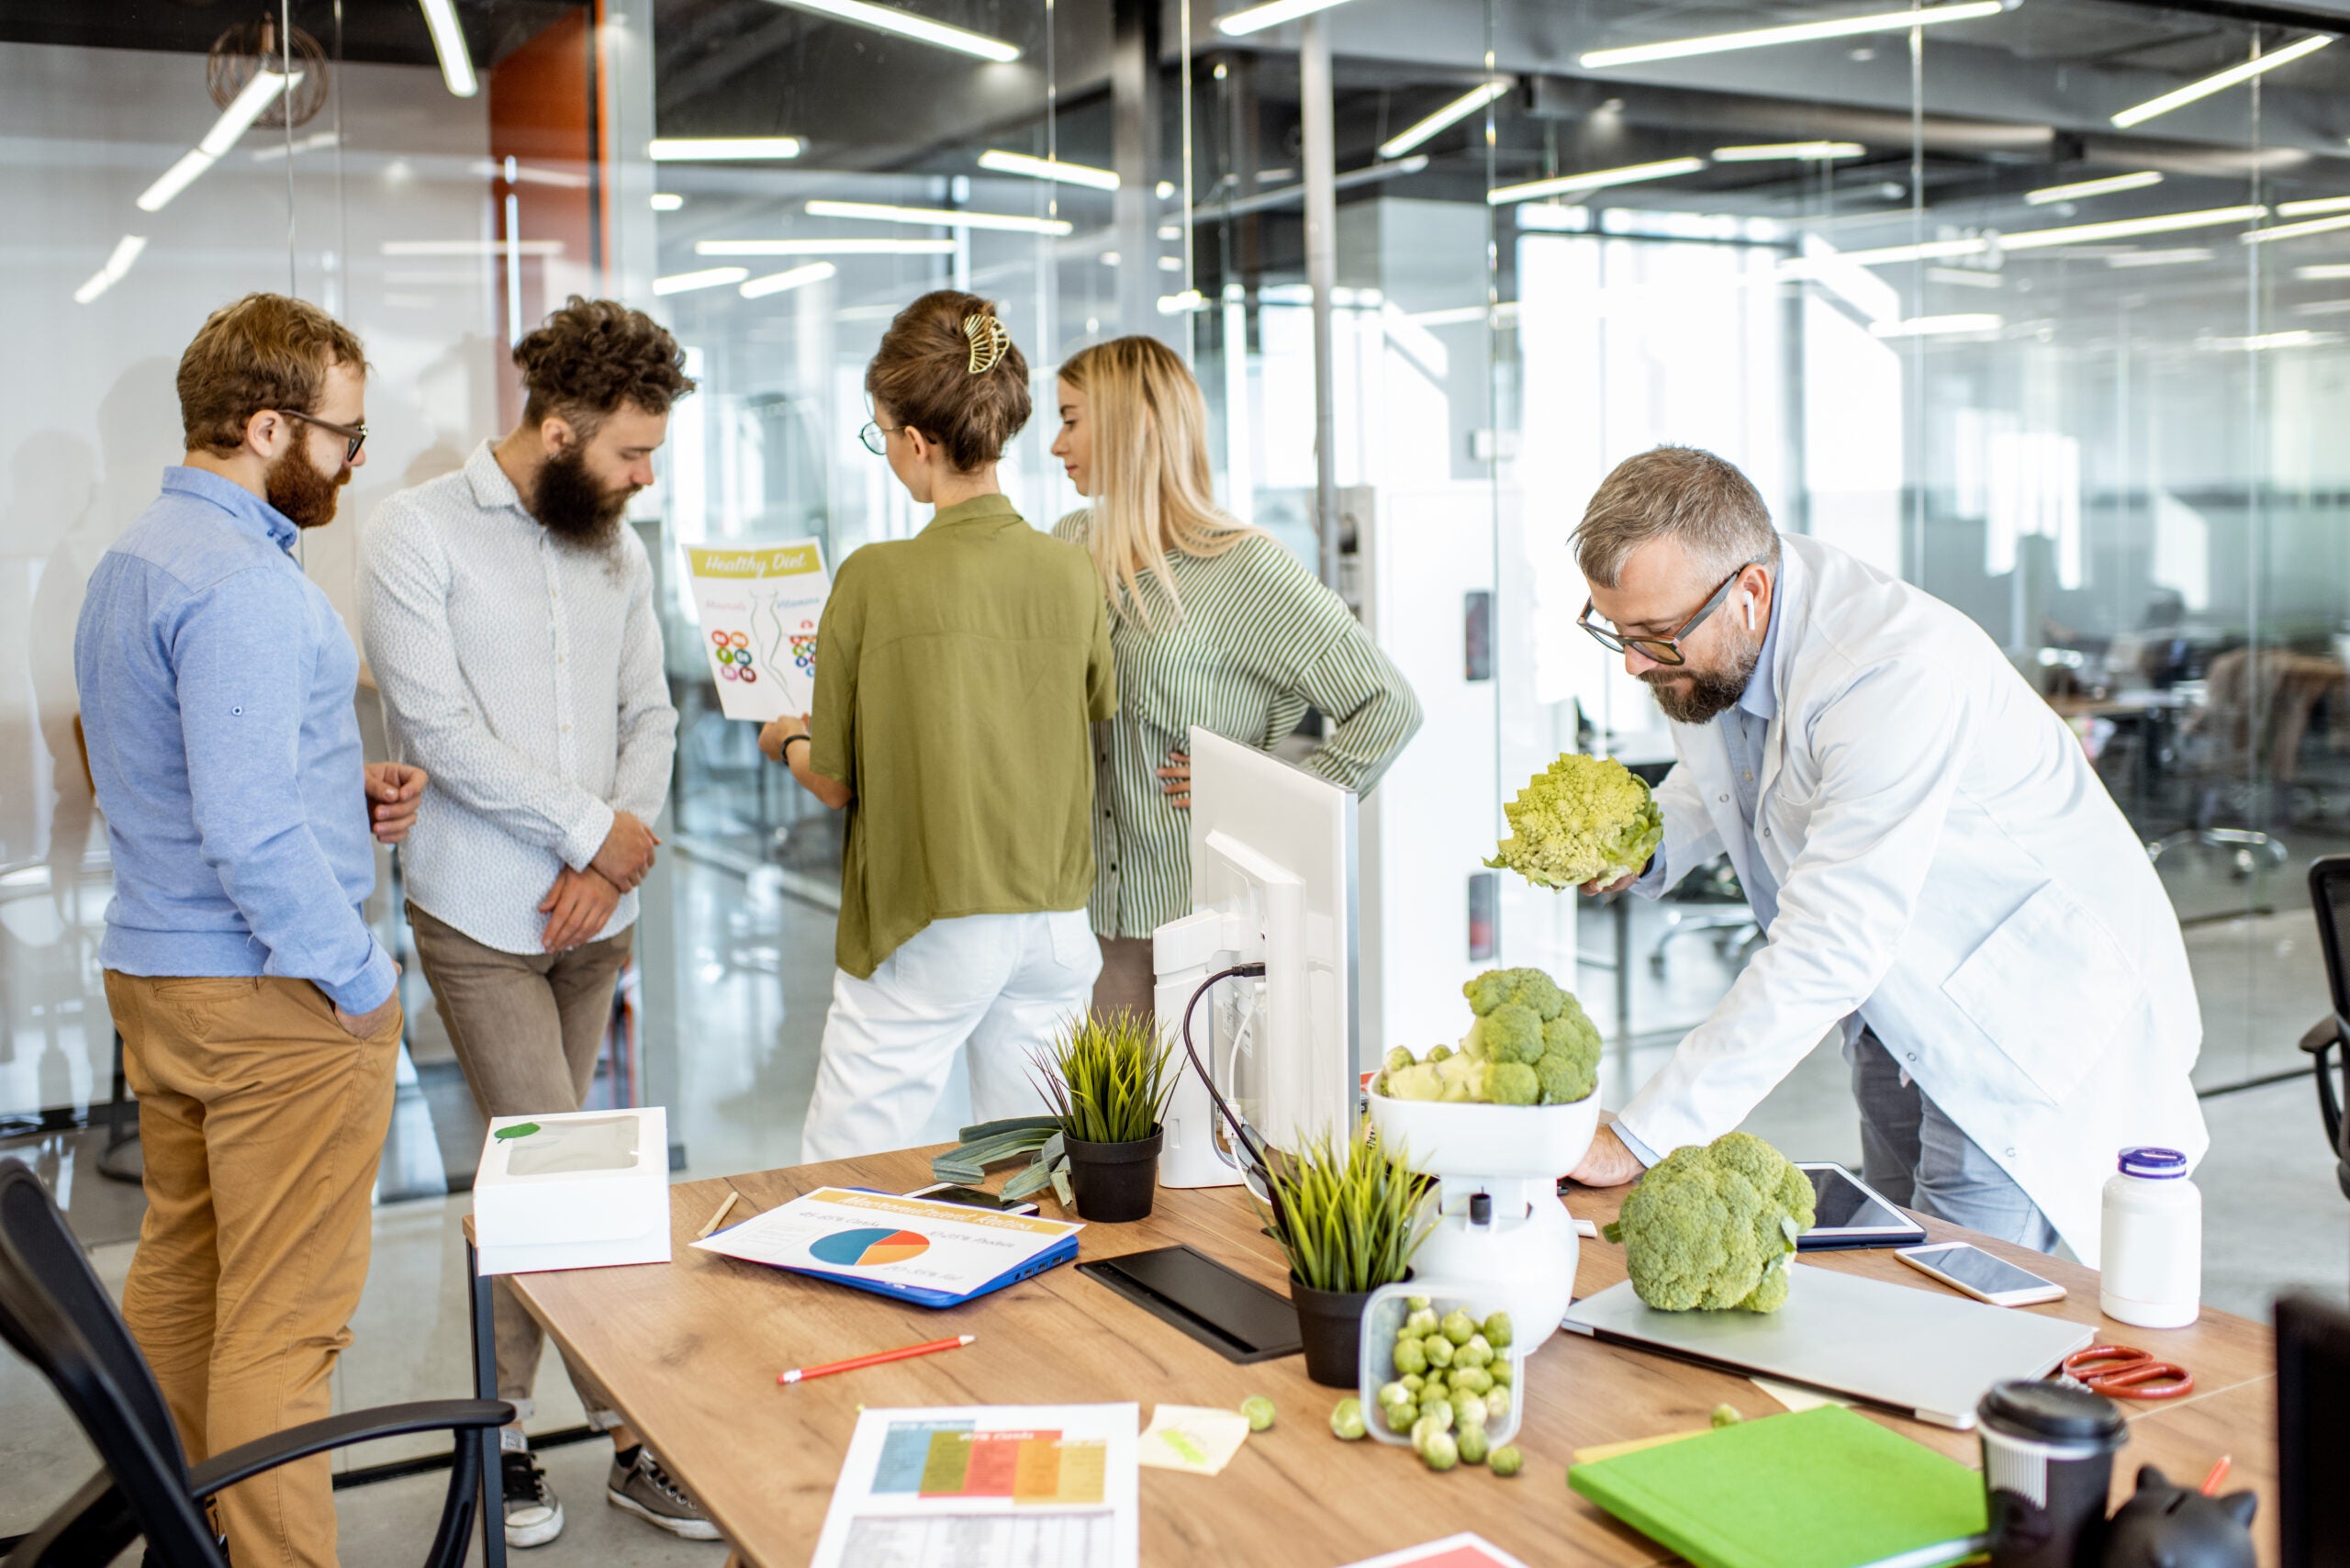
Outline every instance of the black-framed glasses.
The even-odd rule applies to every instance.
[[[1613,653],[1636,650],[1653,663],[1678,667],[1686,662],[1680,645],[1722,606],[1733,586],[1749,567],[1764,564],[1763,558],[1756,558],[1744,564],[1727,577],[1699,609],[1669,637],[1628,637],[1592,622],[1593,602],[1588,599],[1575,623]]]
[[[903,426],[891,429],[879,426],[877,420],[868,420],[859,431],[859,441],[874,455],[886,455],[888,437],[898,432]]]
[[[356,461],[368,436],[368,428],[364,420],[355,426],[348,426],[323,420],[312,415],[296,410],[280,410],[288,418],[326,430],[342,438],[346,444],[344,463],[348,465]]]

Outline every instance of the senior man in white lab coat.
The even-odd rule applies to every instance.
[[[1735,466],[1706,452],[1666,446],[1622,463],[1595,494],[1573,542],[1592,600],[1581,622],[1652,689],[1673,728],[1678,762],[1658,790],[1665,839],[1643,874],[1609,885],[1654,896],[1726,849],[1768,938],[1726,995],[1595,1141],[1574,1178],[1595,1186],[1627,1183],[1667,1151],[1730,1131],[1831,1028],[1840,1028],[1860,1111],[1865,1177],[1897,1203],[2044,1251],[2063,1241],[2092,1265],[2099,1256],[2100,1188],[2124,1146],[2164,1145],[2199,1159],[2208,1140],[2189,1079],[2202,1027],[2177,918],[2144,851],[2072,734],[1976,626],[1942,601],[1809,537],[1778,535],[1758,492]]]

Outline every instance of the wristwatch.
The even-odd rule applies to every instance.
[[[812,754],[812,742],[810,735],[805,733],[797,733],[784,737],[779,747],[779,756],[788,762],[789,746],[794,739],[811,744]]]

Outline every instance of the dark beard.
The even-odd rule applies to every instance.
[[[537,476],[531,511],[561,544],[585,551],[607,550],[616,542],[623,513],[638,488],[632,486],[615,491],[603,488],[588,472],[582,451],[576,447],[547,456]]]
[[[1662,670],[1643,672],[1639,678],[1651,685],[1657,702],[1669,721],[1684,724],[1703,724],[1739,704],[1759,661],[1760,641],[1739,651],[1734,666],[1729,670],[1699,672]],[[1675,690],[1661,683],[1676,675],[1686,675],[1692,684],[1684,690]]]
[[[268,466],[264,476],[264,499],[298,529],[319,528],[331,521],[337,510],[339,487],[349,482],[352,470],[346,465],[332,477],[319,471],[297,444]]]

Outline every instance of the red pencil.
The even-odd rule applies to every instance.
[[[802,1369],[791,1369],[778,1374],[778,1384],[789,1385],[817,1377],[964,1347],[975,1341],[975,1335],[964,1335]]]

